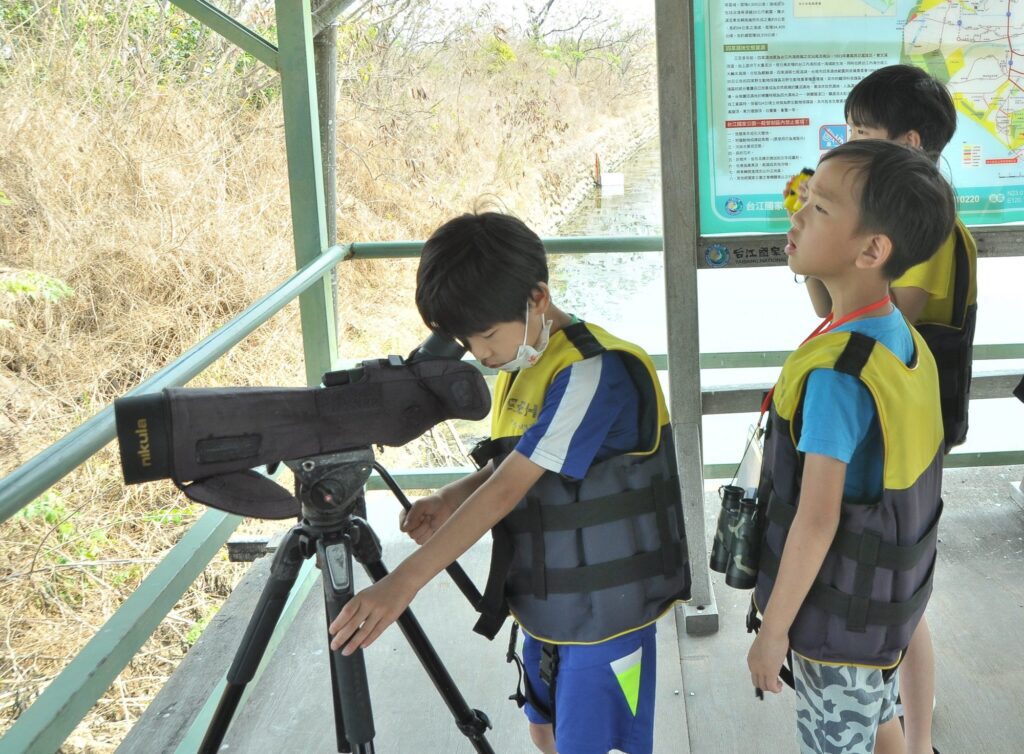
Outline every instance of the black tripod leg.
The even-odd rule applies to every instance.
[[[495,754],[485,737],[485,731],[492,726],[485,713],[470,708],[427,637],[411,610],[407,609],[397,620],[398,624],[417,657],[426,671],[454,717],[461,732],[467,736],[477,752],[484,754]],[[388,574],[388,570],[380,560],[374,562],[364,562],[363,566],[374,582],[381,580]]]
[[[337,751],[344,754],[352,752],[352,748],[347,739],[338,680],[342,672],[340,666],[335,660],[333,652],[328,652],[333,708],[336,732],[336,739]],[[332,614],[329,600],[325,600],[326,621],[329,626],[336,614]]]
[[[270,568],[270,574],[227,675],[227,684],[199,750],[203,754],[214,754],[218,750],[236,709],[245,687],[255,674],[300,569],[303,559],[300,541],[301,529],[295,526],[287,534],[276,552]]]
[[[338,751],[359,754],[374,754],[373,740],[375,733],[363,651],[359,650],[346,657],[340,649],[330,652],[331,671]],[[354,596],[352,577],[352,555],[348,542],[342,538],[326,542],[322,539],[317,541],[317,551],[323,574],[324,593],[328,625]]]
[[[474,609],[479,610],[478,606],[481,601],[482,597],[479,591],[457,561],[444,568]],[[412,504],[391,474],[379,463],[374,462],[373,467],[381,478],[389,488],[407,513],[411,509]],[[365,518],[365,514],[360,513],[360,517]]]

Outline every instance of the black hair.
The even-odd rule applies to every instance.
[[[860,216],[858,232],[882,233],[892,242],[892,252],[882,271],[886,279],[896,279],[912,267],[930,259],[952,232],[956,215],[956,204],[952,189],[933,162],[918,150],[889,141],[874,139],[847,142],[825,153],[818,164],[834,159],[842,159],[857,176],[859,187],[858,201]]]
[[[935,161],[952,138],[956,128],[956,110],[951,96],[943,84],[921,68],[907,65],[892,65],[874,71],[855,85],[848,95],[844,107],[846,122],[859,126],[886,129],[888,138],[894,139],[912,130],[918,131],[923,151]]]
[[[417,273],[416,303],[421,316],[429,328],[459,339],[484,332],[500,322],[524,321],[528,298],[541,282],[548,283],[546,254],[542,241],[524,222],[512,216],[495,212],[466,213],[450,220],[437,229],[424,244]]]

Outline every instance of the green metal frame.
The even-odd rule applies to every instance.
[[[276,0],[276,16],[279,36],[285,133],[296,266],[301,267],[316,259],[328,246],[315,80],[310,0]],[[300,317],[303,337],[307,385],[318,385],[324,372],[330,370],[337,345],[330,276],[326,275],[300,296]]]
[[[423,242],[356,243],[328,248],[313,62],[313,32],[330,23],[330,17],[351,0],[326,0],[313,18],[309,0],[276,0],[279,48],[203,0],[172,0],[177,6],[281,74],[296,273],[240,314],[127,395],[145,394],[188,382],[288,303],[299,297],[307,384],[316,385],[331,367],[337,344],[331,296],[330,273],[341,260],[418,256]],[[202,516],[30,708],[23,713],[0,741],[2,752],[51,752],[57,749],[122,670],[235,529],[240,518],[212,510]],[[109,406],[0,481],[0,522],[5,521],[105,446],[115,435],[113,409]],[[544,238],[549,253],[663,252],[662,236]],[[700,369],[780,367],[788,351],[700,353]],[[432,489],[460,477],[469,469],[435,469],[398,472],[395,478],[408,489]],[[1024,464],[1024,451],[950,455],[947,467]],[[1024,359],[1024,344],[999,344],[975,347],[975,359]],[[212,708],[201,713],[179,751],[187,751],[201,731]],[[710,464],[703,467],[704,478],[731,477],[733,464]],[[316,579],[309,566],[295,594],[304,594]],[[667,355],[654,356],[658,369],[667,369]],[[291,621],[281,619],[273,643]],[[382,489],[380,479],[371,477],[368,489]],[[1003,249],[993,256],[1017,252]],[[747,385],[737,392],[761,388]]]
[[[601,253],[664,252],[664,238],[659,235],[604,237],[598,236],[545,238],[546,250],[552,254],[575,253],[586,254]],[[1024,243],[1013,245],[1024,233],[1012,228],[1008,229],[999,226],[971,227],[971,231],[979,245],[978,254],[980,258],[1018,256]],[[419,257],[423,241],[392,241],[388,242],[360,242],[348,244],[346,258],[370,259]],[[774,246],[785,245],[785,234],[777,234],[768,236],[700,237],[701,246],[713,244],[720,245],[727,241],[730,245],[742,247]],[[784,266],[787,262],[776,257],[766,257],[756,262],[744,262],[742,268],[757,267]],[[703,260],[702,267],[718,269]]]
[[[0,749],[5,752],[49,754],[58,750],[63,742],[146,641],[185,591],[200,574],[242,519],[219,511],[209,511],[198,520],[153,571],[41,695],[20,717],[0,741]]]
[[[184,385],[294,299],[300,293],[316,283],[335,266],[342,256],[343,248],[335,245],[229,322],[126,395],[136,395],[157,392],[166,387]],[[64,437],[0,480],[0,523],[6,520],[96,453],[115,437],[113,406],[108,406]]]
[[[178,7],[212,30],[216,32],[275,71],[280,71],[277,47],[233,18],[204,0],[170,0]]]

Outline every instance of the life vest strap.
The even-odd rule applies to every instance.
[[[573,323],[563,328],[564,335],[580,353],[584,359],[593,357],[605,352],[608,349],[602,345],[588,328],[585,322],[581,320]]]
[[[877,341],[861,332],[853,331],[850,335],[848,342],[833,366],[835,371],[843,373],[859,378],[861,372],[869,359]]]
[[[491,460],[501,454],[503,450],[498,442],[488,437],[478,442],[469,453],[471,460],[476,464],[477,468],[482,468]]]
[[[664,564],[666,560],[665,547],[649,552],[592,565],[571,568],[547,569],[545,575],[547,594],[587,593],[620,586],[664,574]],[[528,573],[512,574],[509,580],[509,589],[519,593],[530,593],[532,589],[532,575]],[[667,556],[673,567],[672,574],[676,573],[685,561],[686,548],[685,541],[671,544]]]
[[[492,641],[509,615],[509,607],[505,594],[505,583],[511,566],[514,550],[513,538],[501,522],[500,523],[492,529],[492,551],[490,569],[483,595],[475,608],[481,614],[472,630]]]
[[[915,545],[901,545],[879,542],[873,565],[890,570],[903,571],[908,570],[916,566],[924,555],[934,547],[937,541],[938,525],[943,509],[941,498],[934,520],[928,530]],[[862,563],[861,556],[864,551],[864,535],[840,529],[837,533],[829,551]],[[781,502],[773,496],[767,508],[767,517],[769,521],[782,527],[788,531],[795,516],[796,508]]]
[[[473,630],[492,640],[509,614],[509,606],[505,594],[506,586],[515,593],[530,594],[539,599],[546,599],[549,594],[581,593],[616,587],[655,576],[674,577],[688,560],[686,539],[677,535],[683,526],[678,477],[663,478],[659,475],[652,478],[650,486],[590,500],[558,506],[545,506],[535,497],[526,497],[526,505],[507,515],[492,531],[493,540],[490,569],[483,596],[476,607],[481,614]],[[544,535],[546,531],[571,531],[654,512],[661,547],[656,550],[604,563],[570,568],[550,569],[546,567]],[[529,535],[531,559],[529,571],[509,576],[515,549],[515,535]],[[675,511],[675,527],[670,519],[669,510]]]
[[[954,254],[954,294],[952,318],[952,325],[962,330],[966,322],[968,307],[968,298],[970,283],[970,267],[966,242],[958,226],[954,226],[954,232],[955,237]]]
[[[677,524],[680,530],[682,525],[681,495],[677,477],[671,477],[668,488],[660,475],[652,479],[651,492],[655,509],[655,513],[662,557],[662,573],[666,576],[670,577],[676,573],[681,563],[676,562],[674,555],[673,544],[677,539],[673,534],[673,528],[669,519],[669,510],[674,508],[677,512]],[[683,562],[688,561],[688,553],[684,536],[683,541]]]
[[[533,595],[538,599],[546,599],[548,591],[547,585],[546,556],[543,521],[543,506],[537,498],[529,496],[526,500],[526,510],[529,521],[529,528],[531,543],[531,582]]]
[[[900,602],[884,602],[847,594],[820,581],[815,581],[807,595],[805,602],[827,613],[845,618],[847,622],[847,629],[853,631],[863,631],[865,626],[894,626],[906,623],[926,602],[930,594],[934,569],[934,563],[922,585],[908,600]],[[763,547],[761,554],[760,570],[774,580],[778,571],[780,559],[769,547]]]
[[[679,481],[675,475],[667,479],[659,476],[652,479],[650,487],[631,490],[589,500],[561,505],[541,506],[541,520],[544,531],[568,531],[595,526],[648,513],[656,513],[660,510],[665,511],[680,502]],[[527,508],[513,511],[503,519],[503,523],[512,534],[533,533],[533,520],[528,501]],[[659,530],[662,522],[659,516]]]

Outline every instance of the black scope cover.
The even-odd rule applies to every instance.
[[[161,392],[117,399],[114,404],[116,428],[119,445],[122,468],[126,484],[133,484],[173,477],[166,396]]]
[[[288,460],[380,444],[400,447],[438,423],[451,418],[482,419],[490,409],[490,394],[480,372],[468,363],[446,359],[426,360],[411,364],[381,358],[349,371],[344,381],[321,388],[169,388],[157,394],[115,400],[115,413],[125,482],[131,484],[169,477],[179,482],[197,480]]]

